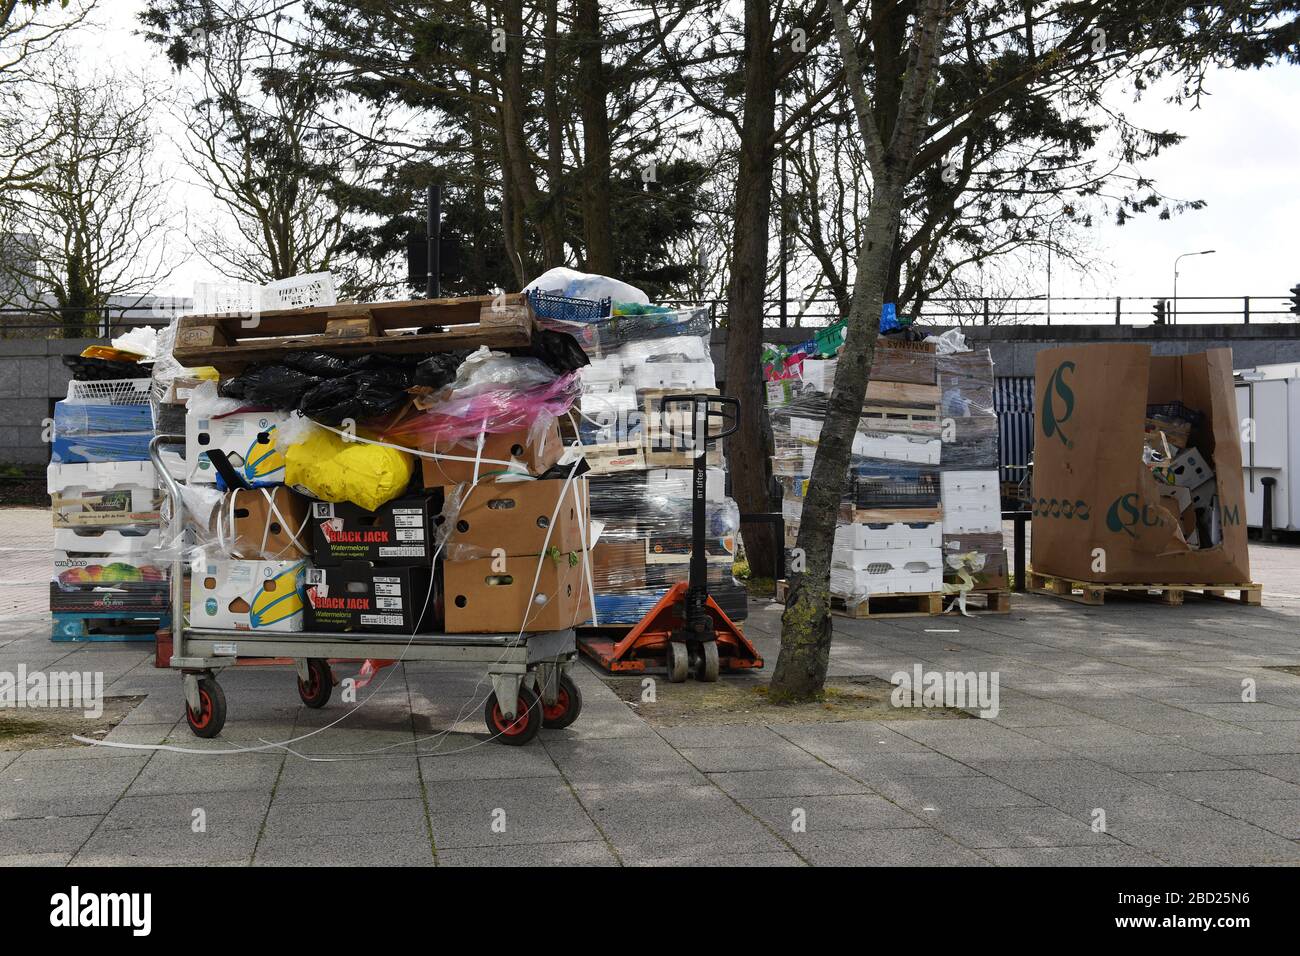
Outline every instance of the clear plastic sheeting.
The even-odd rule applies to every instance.
[[[971,351],[953,335],[940,344],[879,341],[862,415],[852,438],[850,462],[842,483],[831,575],[831,593],[851,605],[873,596],[943,592],[945,573],[944,532],[949,490],[960,497],[953,506],[965,517],[971,510],[969,480],[942,480],[949,473],[981,472],[979,521],[956,521],[953,531],[998,531],[996,474],[989,480],[984,469],[997,469],[998,430],[993,405],[993,368],[988,350]],[[768,406],[774,434],[773,470],[782,489],[787,548],[794,548],[836,371],[836,360],[806,356],[797,366],[785,365],[786,378],[768,382]],[[990,567],[1006,567],[991,556],[991,550],[981,541],[981,556]]]

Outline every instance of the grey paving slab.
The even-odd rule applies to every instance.
[[[594,791],[583,794],[584,806],[626,863],[678,855],[685,849],[692,856],[783,851],[790,848],[769,831],[759,819],[739,809],[733,801],[713,787],[705,786],[675,787],[654,797],[642,791],[614,790]]]
[[[1296,863],[1300,862],[1300,844],[1251,824],[1224,817],[1211,820],[1122,824],[1113,826],[1110,832],[1123,842],[1147,851],[1172,864],[1193,866]]]
[[[444,849],[438,851],[437,862],[439,866],[463,867],[468,866],[483,867],[590,866],[619,866],[619,860],[605,843],[598,841],[567,843],[547,843],[501,847],[479,847]]]
[[[807,751],[788,743],[778,741],[770,745],[732,748],[683,748],[678,752],[700,771],[707,773],[747,770],[768,770],[821,767],[826,765]]]
[[[126,790],[147,758],[104,760],[38,760],[28,753],[0,773],[0,819],[40,816],[66,816],[107,813]]]
[[[159,752],[154,755],[131,783],[127,793],[133,796],[152,794],[201,794],[229,791],[248,791],[270,793],[285,758],[280,754],[241,754],[213,756]]]
[[[961,845],[945,834],[930,828],[907,829],[841,830],[815,834],[814,838],[800,845],[799,853],[813,865],[846,866],[977,866],[988,865],[986,860],[975,852]]]
[[[329,760],[308,760],[292,757],[286,759],[276,784],[276,799],[278,804],[320,804],[326,800],[341,802],[345,801],[387,799],[420,799],[421,789],[417,759],[412,756]]]
[[[194,833],[187,821],[176,825],[163,825],[126,829],[98,829],[73,857],[72,864],[86,866],[171,866],[230,863],[247,864],[251,860],[257,831],[226,827],[204,833]]]
[[[418,799],[382,799],[335,801],[313,804],[286,804],[280,801],[278,792],[266,816],[263,828],[264,838],[314,837],[319,838],[367,833],[395,832],[408,834],[415,838],[427,833],[424,803]]]
[[[947,811],[959,808],[1017,807],[1040,807],[1044,803],[1034,795],[989,777],[900,777],[876,783],[876,790],[892,801],[913,811]]]
[[[846,794],[842,795],[746,799],[739,800],[743,806],[788,839],[796,839],[797,826],[810,833],[826,830],[892,828],[909,828],[924,825],[924,820],[880,796],[872,794]]]
[[[648,867],[716,867],[739,868],[770,867],[794,867],[808,865],[792,851],[756,851],[745,853],[684,853],[667,856],[643,856],[635,853],[629,860],[629,865]]]
[[[722,790],[740,799],[751,799],[767,797],[810,796],[864,793],[871,792],[869,787],[846,774],[828,767],[813,768],[723,772],[709,775],[709,780]]]
[[[427,803],[435,844],[440,849],[599,841],[603,838],[583,805],[564,781],[556,776],[519,779],[495,779],[472,781],[432,781],[427,784]]]
[[[932,751],[847,756],[832,755],[825,758],[826,763],[870,785],[883,781],[914,777],[963,777],[982,776],[978,770],[965,763]]]
[[[559,776],[560,771],[547,751],[541,747],[509,747],[462,737],[436,754],[419,758],[420,773],[425,781],[444,781]]]
[[[174,828],[213,834],[224,831],[233,831],[255,835],[261,827],[271,800],[269,788],[263,793],[229,792],[214,792],[206,794],[173,794],[121,797],[100,823],[100,830]]]
[[[82,816],[44,817],[0,821],[0,854],[14,856],[26,854],[66,854],[69,858],[92,834],[104,817],[96,815]]]
[[[1144,851],[1115,842],[1109,845],[1095,846],[997,848],[982,850],[982,855],[998,866],[1070,867],[1150,867],[1166,865],[1156,857]]]
[[[705,782],[704,777],[685,758],[658,736],[606,739],[576,740],[558,740],[548,737],[543,733],[542,744],[565,778],[578,788],[640,781],[660,787],[696,785]]]
[[[307,866],[400,867],[432,866],[436,863],[432,848],[425,833],[383,832],[361,832],[347,835],[311,836],[267,835],[259,842],[252,863],[256,866]]]
[[[1151,774],[1139,773],[1134,776],[1154,786],[1197,800],[1256,802],[1260,800],[1300,800],[1300,786],[1251,769],[1237,769],[1224,771],[1195,771]]]
[[[1103,846],[1117,843],[1108,833],[1095,831],[1088,825],[1054,808],[1041,806],[1005,806],[997,807],[937,811],[923,814],[929,825],[945,833],[964,846],[974,849],[1032,847]]]

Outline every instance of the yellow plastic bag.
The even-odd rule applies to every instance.
[[[414,457],[398,450],[358,441],[349,442],[333,432],[313,427],[304,440],[290,445],[286,452],[286,483],[318,499],[335,503],[350,501],[367,510],[374,510],[405,492],[414,471]]]

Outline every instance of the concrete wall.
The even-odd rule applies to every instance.
[[[61,360],[64,354],[76,355],[100,340],[28,339],[2,339],[0,343],[0,464],[46,464],[49,460],[49,445],[42,440],[43,421],[52,414],[52,401],[65,397],[71,374]]]

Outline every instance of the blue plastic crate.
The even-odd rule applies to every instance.
[[[537,318],[568,322],[591,323],[610,317],[612,310],[612,300],[610,296],[595,300],[572,298],[555,293],[550,293],[531,289],[528,293],[530,303]]]

